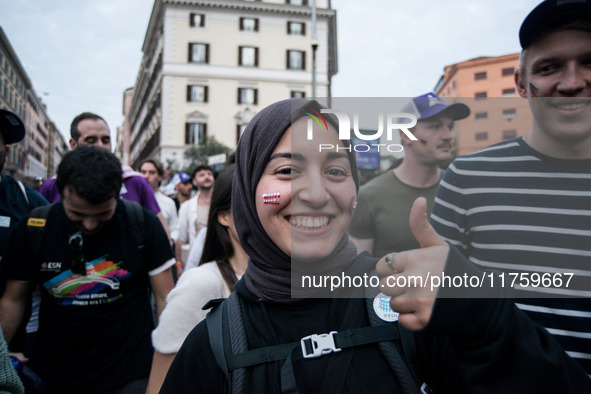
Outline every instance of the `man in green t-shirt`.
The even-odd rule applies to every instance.
[[[408,219],[411,206],[415,199],[421,196],[426,197],[428,204],[428,214],[433,203],[442,173],[439,165],[453,158],[453,129],[455,121],[466,118],[471,112],[466,105],[459,103],[447,105],[432,92],[413,98],[402,111],[417,116],[417,125],[409,130],[417,137],[417,141],[410,140],[406,134],[401,132],[401,144],[404,148],[405,157],[399,166],[373,179],[360,189],[356,208],[349,229],[349,234],[360,252],[366,250],[379,257],[391,252],[397,252],[420,247],[410,231]]]

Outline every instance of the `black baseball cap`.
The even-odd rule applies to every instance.
[[[520,44],[523,49],[527,48],[539,34],[574,20],[591,18],[591,0],[545,0],[532,10],[522,23],[519,33]]]
[[[6,110],[0,109],[0,131],[5,144],[10,144],[22,141],[25,135],[25,128],[24,124],[20,118],[15,114],[11,112]]]

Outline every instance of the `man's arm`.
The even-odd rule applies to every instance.
[[[357,248],[358,253],[360,253],[364,251],[368,251],[371,254],[373,254],[374,239],[372,238],[362,239],[354,237],[350,235],[349,236],[350,240],[354,243]]]
[[[465,188],[463,180],[465,178],[458,174],[450,167],[444,174],[434,202],[430,219],[431,224],[437,232],[444,240],[457,247],[463,253],[465,257],[470,257],[468,252],[470,241],[470,230],[468,223],[467,207],[469,207],[468,196],[460,191]]]
[[[22,320],[28,299],[34,288],[34,283],[23,282],[14,280],[8,280],[6,286],[3,296],[0,299],[0,324],[2,328],[4,336],[7,342],[11,341]]]
[[[177,278],[181,276],[184,271],[185,262],[184,262],[182,258],[183,252],[183,246],[188,243],[185,243],[187,242],[181,240],[177,240],[175,244],[175,255],[177,263],[176,268],[176,274]]]
[[[168,371],[177,353],[167,354],[163,354],[156,351],[154,353],[152,365],[147,389],[146,390],[146,394],[157,394],[160,390],[165,378]]]
[[[58,191],[56,182],[56,178],[50,178],[45,181],[41,187],[39,193],[50,203],[55,203],[61,201],[61,196]]]
[[[172,289],[174,285],[172,277],[171,268],[167,268],[167,269],[157,274],[150,276],[150,280],[151,286],[153,292],[156,305],[157,313],[158,317],[159,317],[166,304],[166,298],[168,294]]]
[[[189,205],[186,203],[181,206],[178,215],[178,225],[179,233],[177,241],[176,239],[175,249],[176,261],[184,263],[182,259],[182,247],[189,242],[189,230],[188,225],[189,209]]]

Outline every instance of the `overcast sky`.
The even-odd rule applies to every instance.
[[[333,97],[396,97],[415,96],[432,90],[446,65],[481,56],[497,56],[520,51],[517,35],[522,20],[541,0],[363,0],[332,0],[332,5],[337,11],[339,72],[333,79]],[[70,120],[80,112],[91,111],[103,115],[113,131],[123,123],[122,94],[125,89],[134,85],[142,56],[141,48],[154,0],[0,0],[0,23],[39,95],[47,105],[49,116],[68,140]]]

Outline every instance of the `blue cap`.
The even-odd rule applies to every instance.
[[[25,135],[25,128],[24,124],[20,118],[15,114],[9,111],[0,109],[0,131],[5,144],[10,144],[22,141]]]
[[[175,186],[181,183],[183,183],[191,180],[190,176],[184,172],[180,172],[173,177],[172,181]]]
[[[520,28],[519,34],[520,44],[523,49],[527,48],[539,34],[575,20],[588,20],[591,16],[591,0],[545,0],[532,10],[524,20]]]
[[[455,103],[447,105],[434,93],[431,92],[414,98],[402,109],[402,112],[414,114],[418,121],[427,119],[443,113],[448,116],[453,120],[459,120],[468,117],[470,113],[469,107],[462,103]]]

